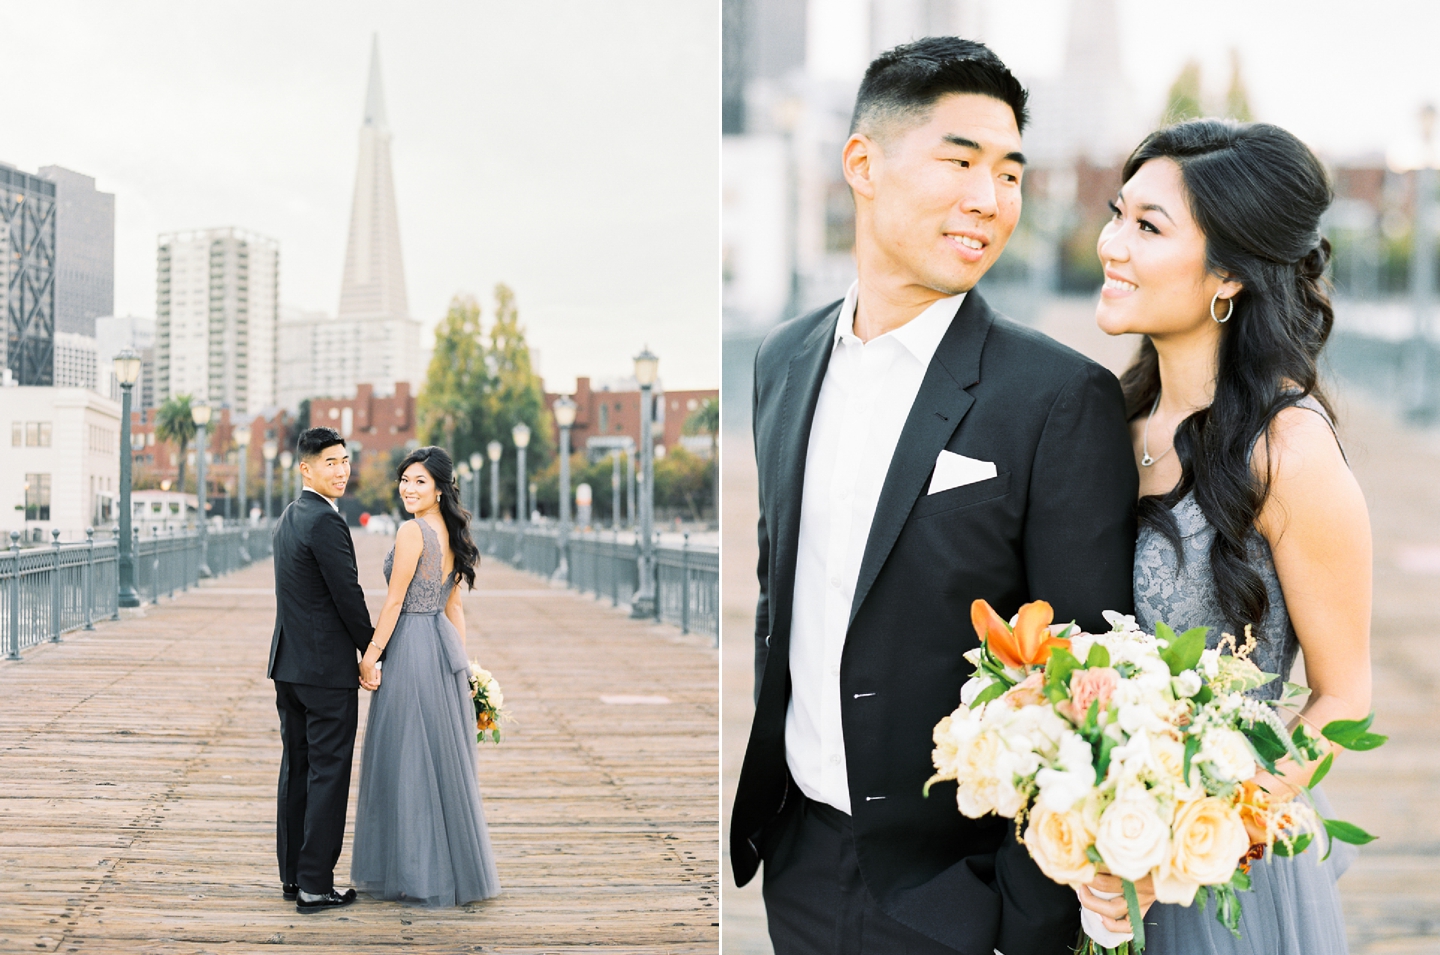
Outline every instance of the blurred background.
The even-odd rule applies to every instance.
[[[1376,543],[1375,706],[1390,745],[1340,764],[1327,784],[1340,814],[1379,835],[1341,884],[1352,953],[1440,952],[1440,824],[1427,820],[1440,783],[1432,757],[1440,744],[1439,667],[1426,624],[1440,607],[1440,329],[1434,306],[1437,251],[1435,103],[1440,102],[1440,4],[1383,0],[1366,4],[1224,0],[1204,5],[1118,0],[724,0],[722,207],[723,303],[724,790],[727,816],[750,722],[756,502],[749,410],[753,350],[773,325],[840,297],[853,278],[853,204],[838,165],[856,87],[871,57],[901,42],[942,32],[984,40],[1013,69],[1031,93],[1023,217],[1002,258],[978,286],[994,307],[1121,371],[1138,343],[1096,331],[1092,315],[1102,277],[1095,247],[1124,159],[1146,132],[1167,121],[1208,115],[1277,123],[1307,141],[1329,168],[1337,197],[1322,227],[1335,249],[1330,274],[1338,320],[1324,362],[1327,384],[1340,409],[1343,440],[1371,508]],[[769,952],[757,882],[738,891],[726,870],[724,951]]]

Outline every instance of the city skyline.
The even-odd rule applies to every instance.
[[[715,12],[638,0],[597,10],[575,2],[512,10],[432,2],[402,16],[382,5],[315,4],[296,10],[269,3],[206,9],[136,4],[121,13],[103,5],[71,0],[47,10],[46,32],[59,28],[71,41],[8,56],[0,73],[17,83],[38,68],[56,78],[45,106],[25,106],[10,115],[0,159],[27,171],[55,163],[97,178],[97,188],[117,196],[115,312],[153,316],[155,242],[159,233],[234,225],[279,238],[284,263],[280,297],[285,306],[334,314],[339,297],[355,168],[355,131],[373,34],[379,33],[411,313],[429,329],[442,318],[452,295],[471,294],[486,304],[497,281],[514,288],[531,343],[544,356],[543,375],[561,389],[578,375],[622,375],[644,343],[662,357],[661,375],[675,387],[716,385],[718,210],[718,178],[718,50],[708,41]],[[10,21],[20,31],[29,11]]]

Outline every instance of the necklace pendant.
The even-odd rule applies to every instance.
[[[1140,463],[1142,467],[1149,467],[1153,465],[1156,459],[1152,458],[1147,451],[1143,456]]]

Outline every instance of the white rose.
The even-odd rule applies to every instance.
[[[1183,804],[1178,808],[1173,827],[1173,844],[1162,869],[1163,879],[1179,892],[1175,884],[1216,885],[1228,882],[1249,847],[1249,839],[1238,811],[1223,799],[1208,796],[1195,801]],[[1156,879],[1158,899],[1161,880]]]
[[[1091,843],[1091,835],[1086,826],[1082,815],[1079,811],[1058,812],[1038,804],[1030,818],[1023,837],[1029,853],[1043,873],[1055,882],[1075,886],[1086,884],[1096,877],[1096,865],[1087,858],[1086,850]]]
[[[1114,631],[1121,632],[1137,631],[1140,629],[1134,616],[1105,609],[1101,614]]]
[[[1183,671],[1172,679],[1170,684],[1173,692],[1177,699],[1189,698],[1194,696],[1199,691],[1202,683],[1200,675],[1191,668]]]
[[[1083,662],[1087,660],[1091,649],[1096,644],[1096,638],[1092,635],[1084,632],[1071,635],[1070,639],[1071,643],[1070,652],[1079,660]]]
[[[1206,678],[1213,679],[1217,676],[1219,669],[1219,649],[1206,649],[1201,655],[1197,667]]]
[[[1225,728],[1214,728],[1205,733],[1196,760],[1207,765],[1209,774],[1219,781],[1234,783],[1248,779],[1256,774],[1256,764],[1248,744],[1243,735],[1236,730]]]
[[[1188,907],[1192,903],[1200,884],[1184,878],[1174,871],[1167,860],[1153,871],[1152,885],[1156,901],[1165,904],[1177,904]]]
[[[1060,741],[1056,768],[1041,768],[1035,777],[1040,790],[1038,800],[1054,812],[1067,812],[1076,802],[1086,797],[1095,786],[1095,771],[1092,761],[1093,755],[1090,745],[1076,733],[1068,732]]]
[[[999,783],[993,776],[968,780],[958,786],[956,795],[957,807],[961,813],[970,818],[979,818],[994,811],[999,797]]]
[[[1132,793],[1113,802],[1101,815],[1095,841],[1096,847],[1112,874],[1133,882],[1142,878],[1166,858],[1169,848],[1169,828],[1160,816],[1154,799],[1148,795]]]

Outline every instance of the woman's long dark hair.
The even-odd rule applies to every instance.
[[[397,470],[397,483],[409,466],[419,462],[433,478],[439,494],[439,509],[447,528],[453,559],[452,577],[457,585],[463,580],[472,591],[475,585],[475,573],[480,557],[478,549],[469,532],[471,514],[459,503],[459,492],[455,477],[453,463],[448,453],[440,447],[428,446],[415,449],[401,462]]]
[[[1184,557],[1172,508],[1191,490],[1215,534],[1210,562],[1221,608],[1230,626],[1258,625],[1270,607],[1264,580],[1248,560],[1248,545],[1269,491],[1269,474],[1256,474],[1251,465],[1252,449],[1263,435],[1268,450],[1269,428],[1276,414],[1310,394],[1330,413],[1332,409],[1318,384],[1317,358],[1330,334],[1334,317],[1324,276],[1331,246],[1318,232],[1320,218],[1334,197],[1327,174],[1315,155],[1293,135],[1273,125],[1201,119],[1170,126],[1149,135],[1126,161],[1121,178],[1128,182],[1146,162],[1165,157],[1179,165],[1193,217],[1206,237],[1206,266],[1212,272],[1243,284],[1221,335],[1214,397],[1210,406],[1187,417],[1176,429],[1173,448],[1182,467],[1180,482],[1168,494],[1140,499],[1140,522],[1158,529]],[[1150,412],[1161,390],[1157,351],[1148,336],[1122,379],[1130,420]]]

